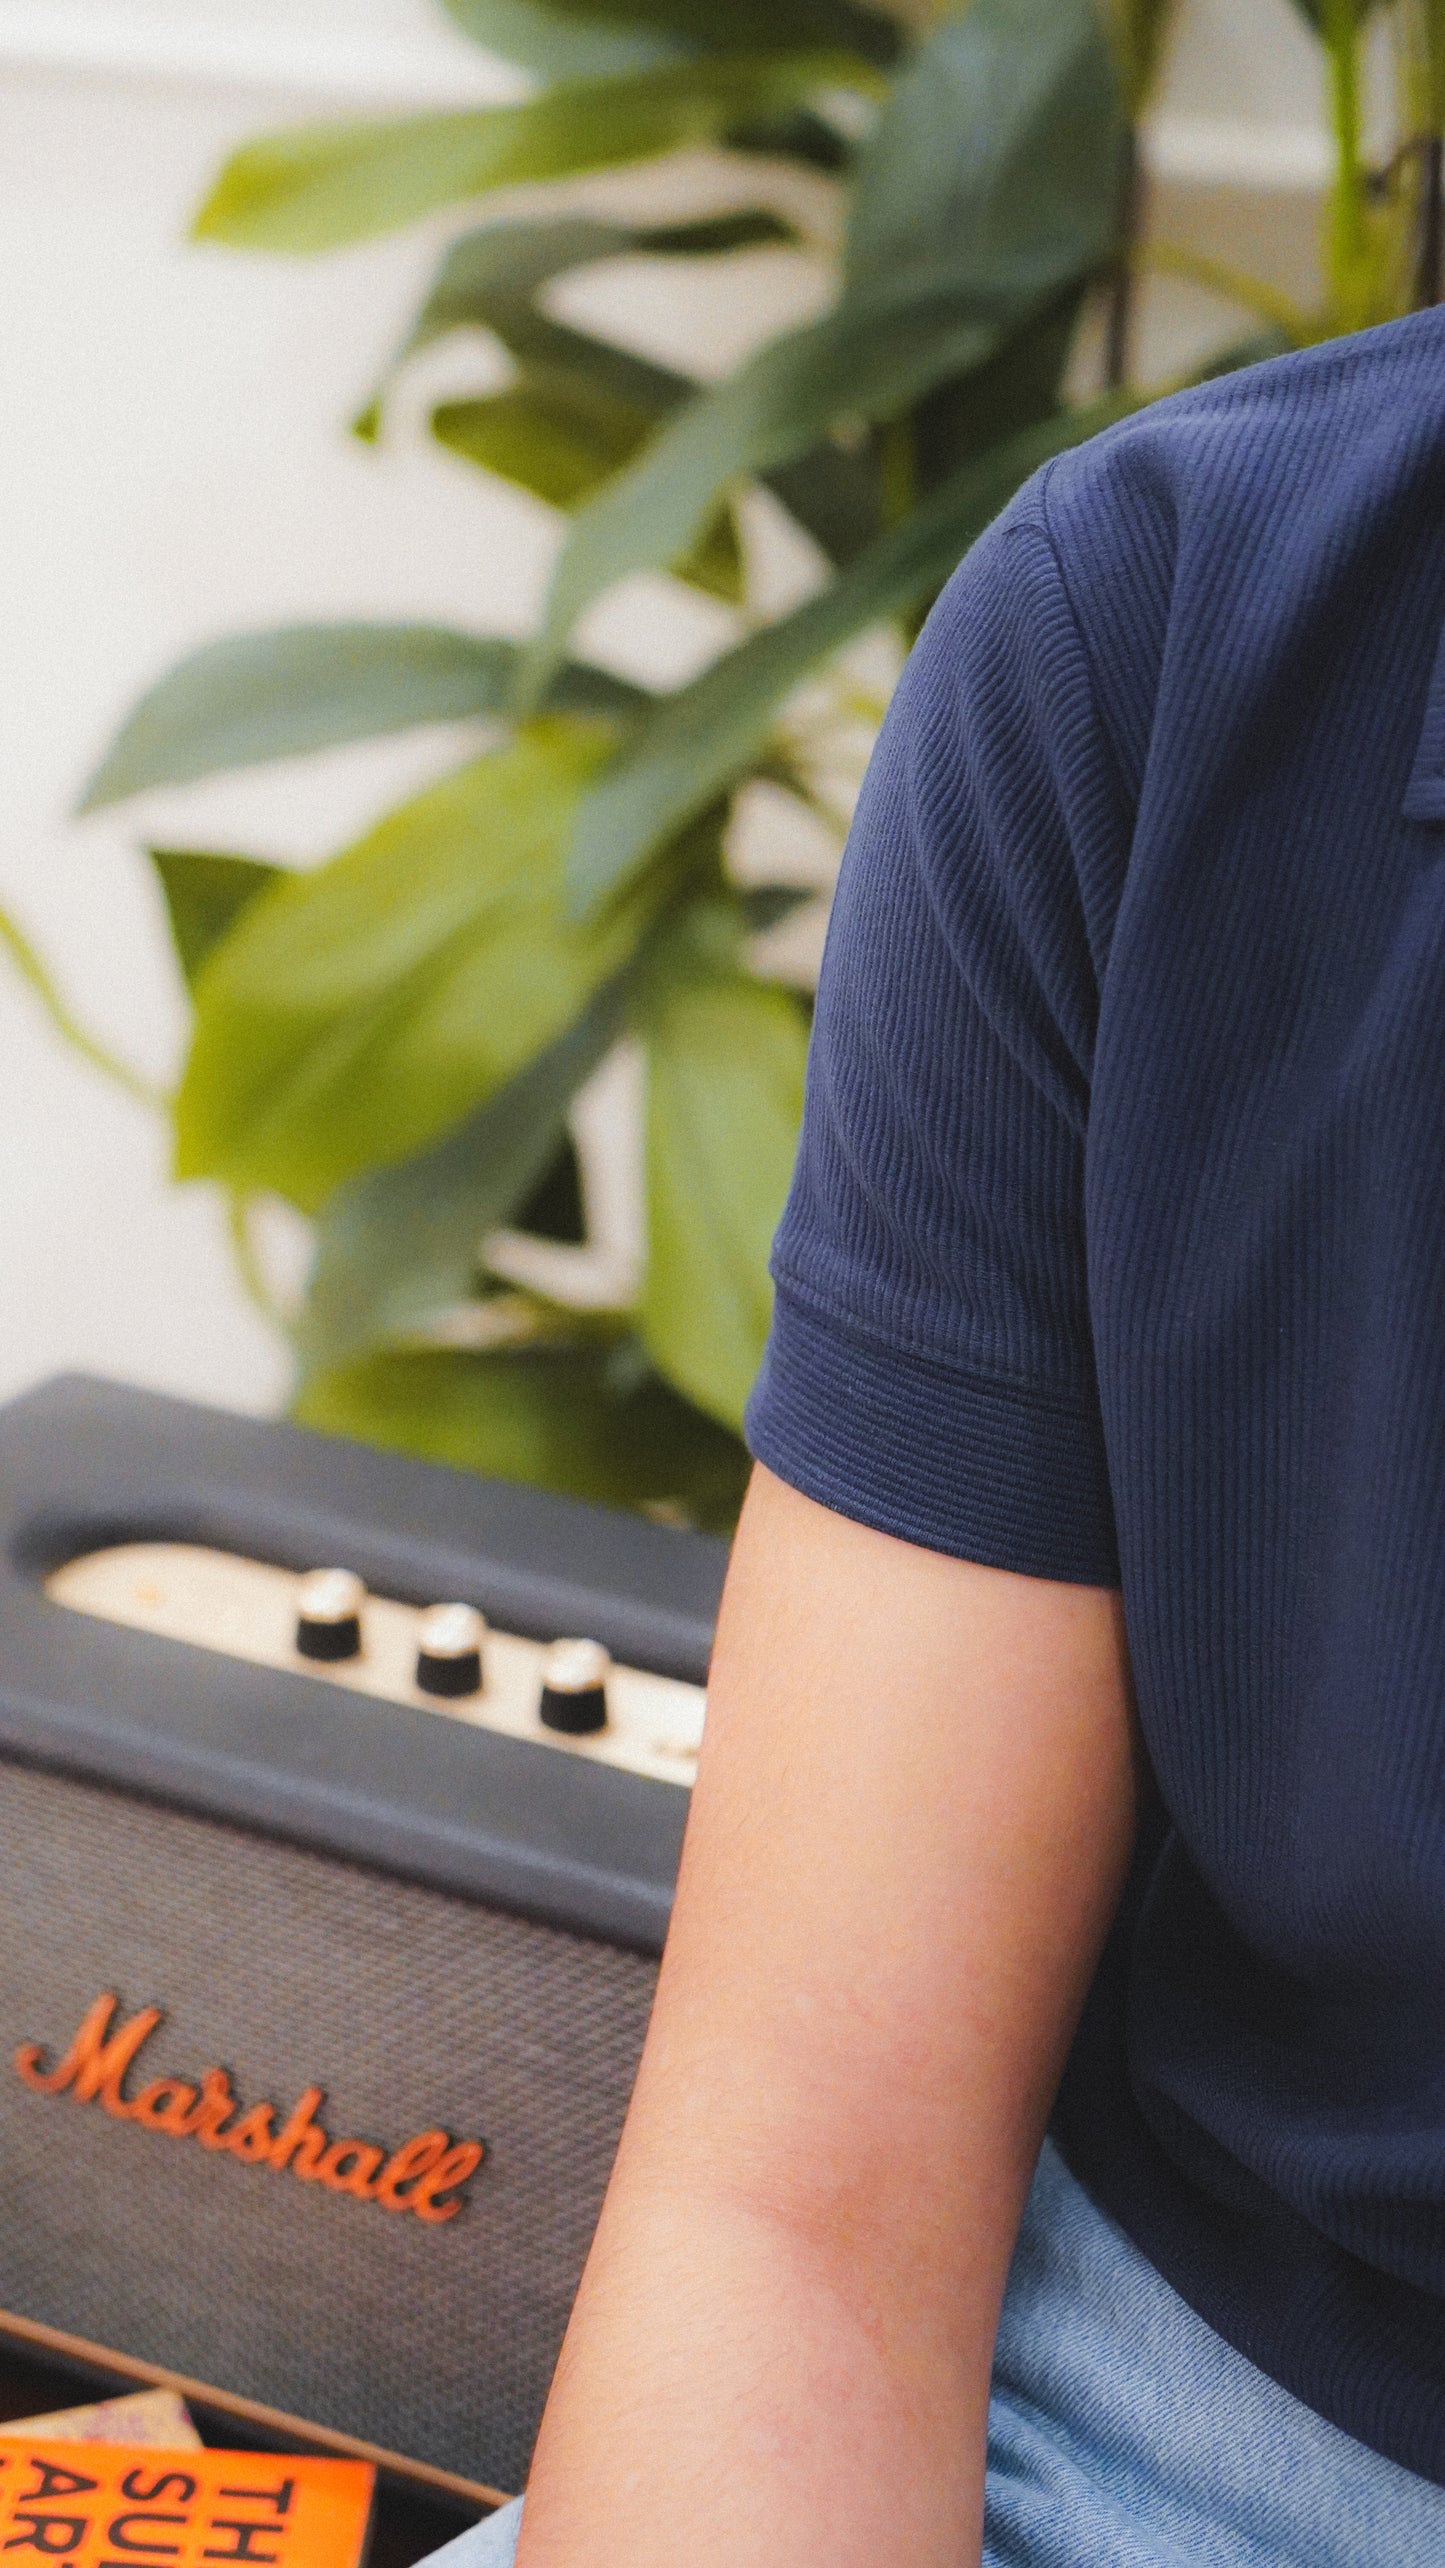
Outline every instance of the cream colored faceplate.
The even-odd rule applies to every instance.
[[[484,1691],[470,1698],[442,1699],[419,1690],[413,1681],[421,1610],[380,1596],[368,1595],[362,1610],[363,1651],[355,1660],[328,1664],[301,1658],[293,1647],[300,1579],[292,1572],[246,1558],[185,1544],[147,1543],[112,1547],[75,1558],[49,1575],[44,1592],[58,1606],[385,1701],[400,1703],[576,1756],[684,1785],[693,1782],[706,1702],[698,1686],[614,1663],[608,1675],[608,1727],[578,1739],[544,1729],[537,1715],[546,1645],[488,1627],[483,1654]]]

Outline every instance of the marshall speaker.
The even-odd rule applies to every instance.
[[[0,1413],[0,2332],[136,2379],[178,2378],[224,2412],[380,2458],[458,2496],[519,2487],[637,2068],[680,1849],[724,1546],[567,1501],[79,1379],[62,1379]]]

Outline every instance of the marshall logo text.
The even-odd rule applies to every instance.
[[[113,2029],[118,1997],[106,1991],[91,2006],[62,2059],[46,2069],[41,2045],[25,2044],[14,2054],[14,2066],[27,2087],[44,2096],[70,2095],[77,2104],[95,2103],[115,2118],[173,2138],[194,2138],[201,2147],[248,2165],[265,2167],[433,2225],[451,2220],[462,2207],[463,2189],[483,2161],[486,2149],[481,2141],[456,2142],[440,2127],[420,2132],[389,2154],[379,2145],[352,2138],[331,2139],[317,2118],[325,2099],[321,2087],[306,2087],[285,2121],[269,2102],[243,2110],[225,2068],[208,2068],[197,2083],[159,2076],[128,2097],[124,2083],[143,2046],[163,2020],[163,2009],[147,2006]]]

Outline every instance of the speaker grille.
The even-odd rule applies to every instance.
[[[635,2074],[657,1972],[650,1960],[298,1848],[33,1770],[0,1764],[0,2306],[504,2489],[520,2486]],[[289,2106],[308,2084],[324,2087],[327,2130],[395,2146],[430,2124],[487,2141],[488,2156],[457,2219],[436,2228],[116,2120],[98,2107],[29,2092],[10,2064],[22,2041],[59,2053],[100,1990],[166,2010],[129,2084],[225,2065],[243,2102]]]

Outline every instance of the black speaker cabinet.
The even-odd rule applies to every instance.
[[[70,1377],[0,1412],[0,2332],[135,2379],[180,2379],[232,2414],[372,2455],[462,2496],[518,2487],[600,2201],[643,2039],[680,1845],[724,1549],[719,1542],[329,1440]],[[481,1690],[468,1689],[469,1617],[425,1625],[423,1609],[445,1601],[483,1614]],[[321,1567],[354,1573],[365,1602],[333,1579],[298,1638],[302,1575]],[[559,1635],[601,1643],[616,1664],[600,1681],[595,1651],[545,1663]]]

